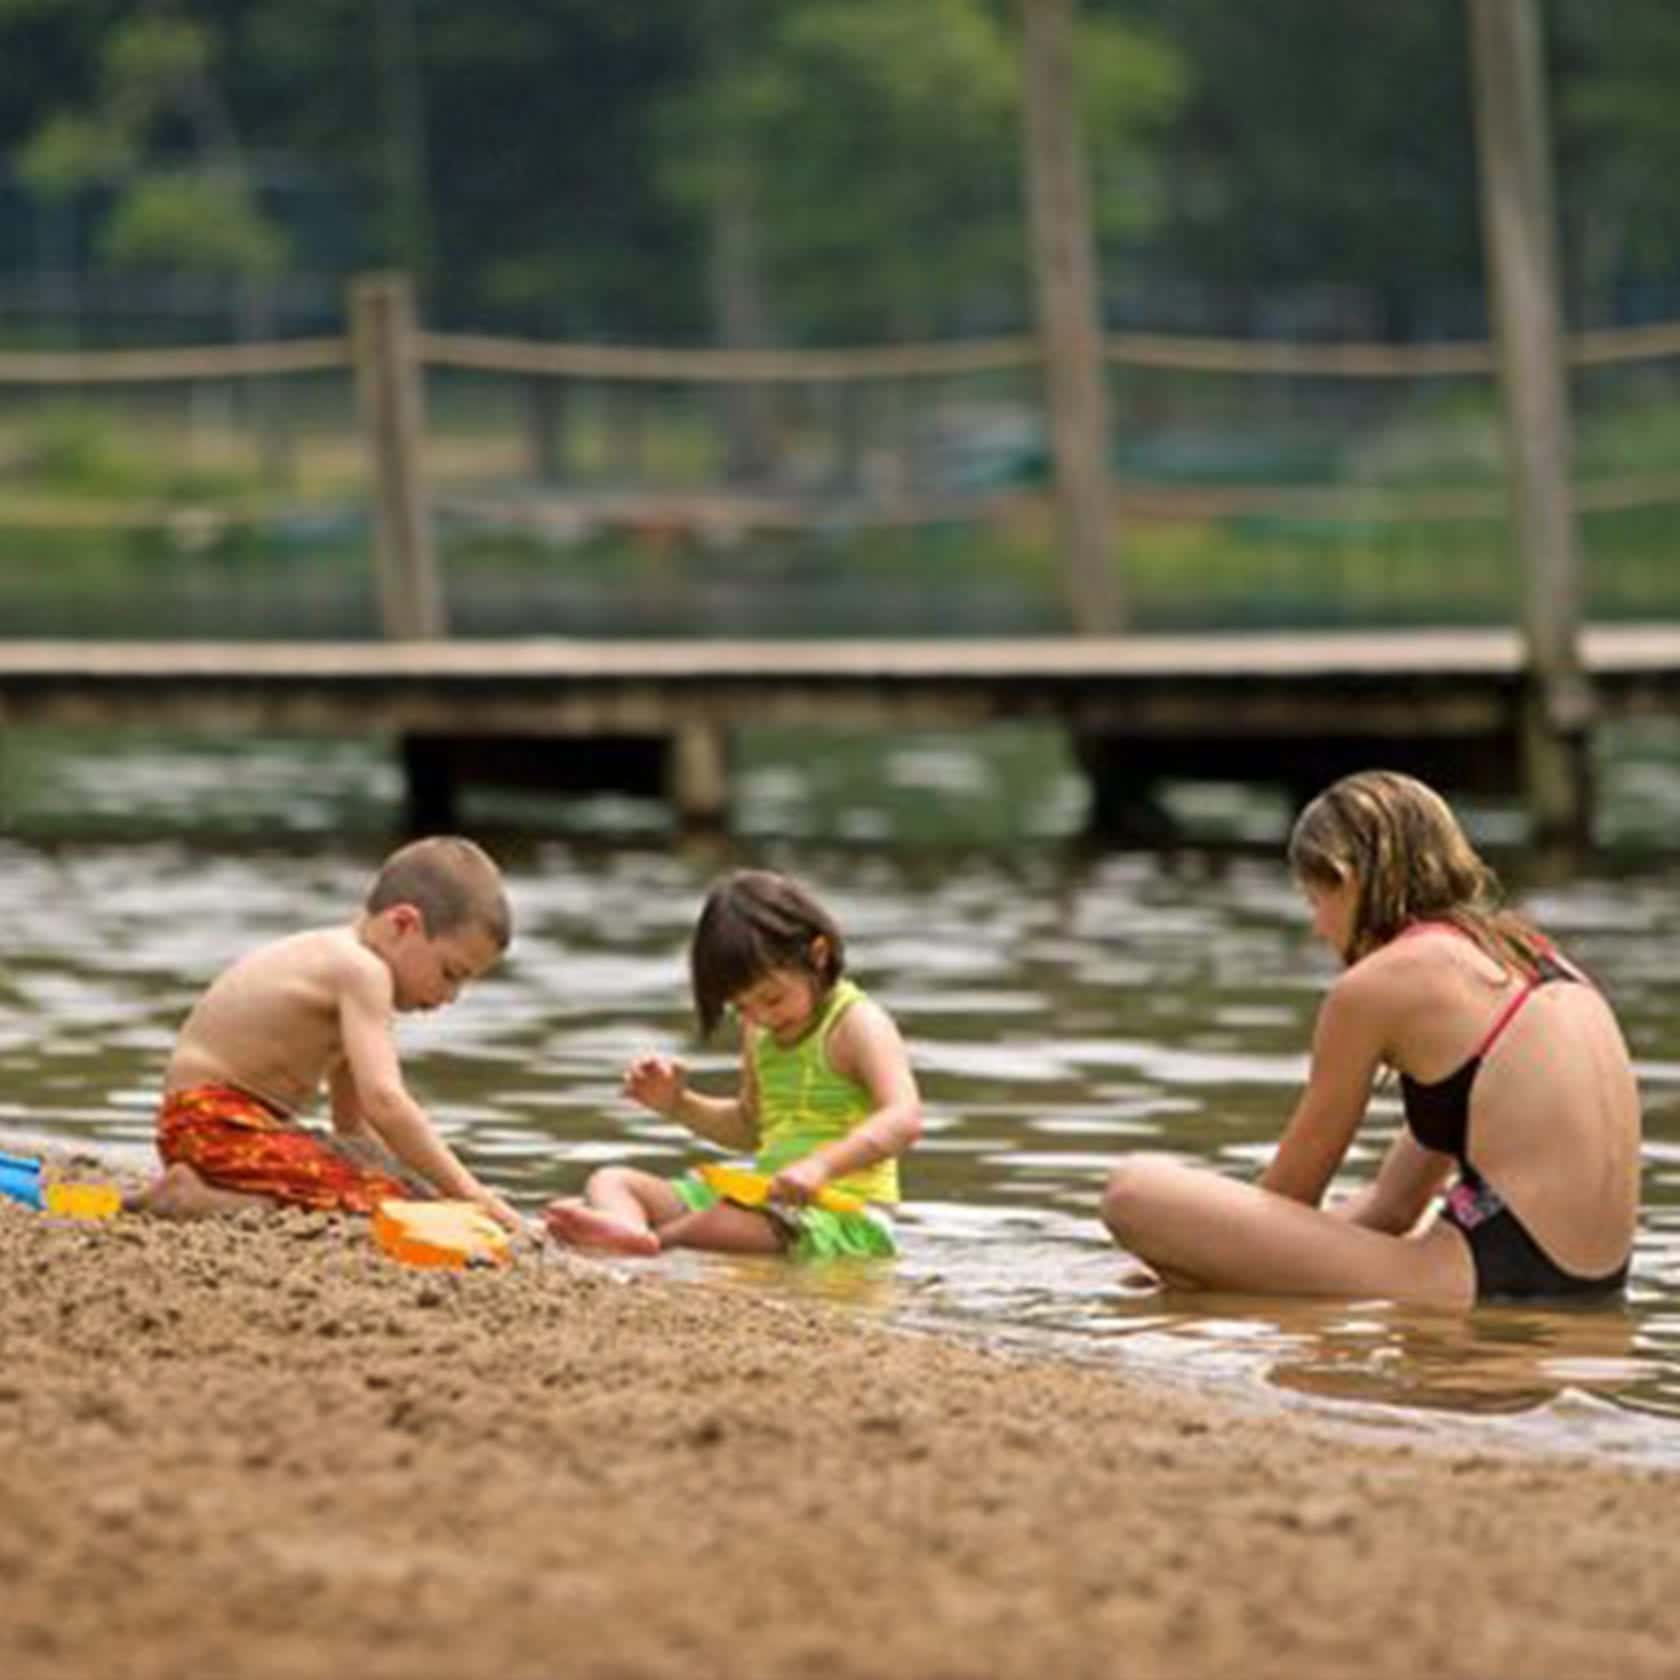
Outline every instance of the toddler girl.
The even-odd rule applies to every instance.
[[[921,1098],[893,1018],[844,975],[844,941],[831,915],[796,881],[769,871],[742,870],[723,878],[708,892],[689,950],[692,987],[702,1037],[709,1036],[728,1007],[740,1023],[741,1070],[737,1092],[724,1098],[694,1091],[682,1062],[650,1053],[635,1060],[623,1076],[626,1095],[727,1149],[754,1152],[756,1170],[770,1179],[768,1200],[756,1208],[725,1199],[695,1175],[672,1181],[627,1167],[603,1167],[589,1178],[583,1198],[554,1202],[545,1213],[549,1232],[565,1243],[630,1255],[651,1255],[678,1246],[738,1253],[790,1253],[803,1258],[894,1254],[890,1210],[900,1198],[897,1159],[921,1134]],[[855,1209],[822,1194],[830,1189],[862,1204]]]

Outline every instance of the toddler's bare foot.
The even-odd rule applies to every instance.
[[[658,1255],[661,1243],[651,1230],[636,1227],[578,1201],[561,1201],[551,1204],[545,1211],[545,1223],[550,1234],[559,1241],[575,1247],[601,1250],[617,1254],[642,1257]]]
[[[217,1188],[209,1184],[188,1165],[177,1163],[170,1166],[151,1184],[126,1196],[124,1202],[125,1211],[149,1213],[164,1218],[190,1219],[241,1212],[248,1208],[270,1206],[267,1198]]]

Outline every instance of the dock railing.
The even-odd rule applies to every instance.
[[[700,553],[760,531],[785,533],[996,525],[1045,542],[1042,351],[1031,336],[851,349],[732,350],[556,343],[430,330],[416,318],[406,277],[372,274],[351,285],[346,333],[272,344],[110,351],[0,351],[0,423],[33,397],[237,389],[254,381],[340,380],[356,391],[357,425],[333,494],[353,493],[372,512],[376,625],[386,639],[426,642],[456,633],[437,520],[552,535],[574,521],[616,521],[650,543],[692,541]],[[1263,343],[1119,331],[1103,339],[1115,417],[1114,516],[1126,533],[1127,595],[1144,627],[1199,630],[1191,609],[1214,597],[1237,557],[1262,561],[1244,587],[1279,604],[1269,629],[1382,622],[1386,599],[1356,591],[1336,606],[1334,576],[1381,581],[1410,601],[1410,623],[1431,619],[1406,592],[1415,574],[1473,594],[1477,610],[1459,621],[1514,625],[1522,593],[1511,562],[1495,388],[1498,358],[1489,344]],[[1574,499],[1587,524],[1590,619],[1680,618],[1680,586],[1662,511],[1680,503],[1680,322],[1579,333],[1565,343],[1582,444]],[[782,454],[753,482],[730,481],[723,396],[749,387],[779,406]],[[68,517],[144,524],[161,516],[156,502],[73,510]],[[0,513],[15,528],[61,516],[45,495]],[[0,491],[28,480],[27,449],[11,465],[0,436]],[[237,433],[240,408],[232,401],[190,421]],[[585,443],[568,404],[583,392],[596,404]],[[1290,625],[1291,601],[1321,613],[1330,600],[1336,616]],[[287,425],[285,404],[263,404],[264,426]],[[1264,566],[1294,567],[1283,590]],[[466,382],[484,401],[470,404],[450,382]],[[1235,460],[1232,439],[1253,448]]]
[[[104,351],[0,351],[0,421],[21,429],[19,398],[70,401],[336,376],[355,381],[360,464],[338,459],[331,481],[234,500],[233,514],[351,492],[375,512],[379,612],[383,633],[401,637],[448,632],[447,578],[439,578],[432,514],[504,529],[564,530],[569,517],[727,544],[744,529],[791,531],[1012,521],[1042,538],[1031,512],[1047,476],[1038,340],[1028,336],[835,350],[727,350],[565,343],[432,331],[416,320],[406,278],[379,274],[352,283],[346,334],[266,344]],[[1429,617],[1427,597],[1481,586],[1460,618],[1515,618],[1517,578],[1494,579],[1509,513],[1493,392],[1498,357],[1489,344],[1271,343],[1115,331],[1103,340],[1116,420],[1112,500],[1137,627],[1193,629],[1196,594],[1218,608],[1240,537],[1254,595],[1279,603],[1268,627],[1287,628],[1290,602],[1324,604],[1355,571],[1390,587],[1351,590],[1335,621]],[[1680,322],[1575,334],[1566,344],[1582,436],[1574,505],[1610,532],[1592,558],[1588,616],[1670,615],[1680,604],[1667,554],[1619,531],[1680,503]],[[778,404],[781,453],[754,482],[730,479],[716,398],[746,387]],[[41,495],[0,503],[0,520],[16,529],[76,523],[141,526],[172,515],[154,496],[73,509]],[[28,441],[8,451],[0,437],[0,490],[27,477]],[[484,393],[479,414],[432,396],[451,380]],[[586,394],[593,405],[586,439],[566,435],[570,405]],[[186,424],[238,430],[236,402]],[[265,407],[267,426],[289,425],[283,402]]]

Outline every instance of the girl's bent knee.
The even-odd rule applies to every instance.
[[[1144,1154],[1125,1158],[1112,1169],[1101,1201],[1100,1216],[1111,1233],[1122,1242],[1126,1242],[1148,1225],[1148,1216],[1160,1203],[1167,1183],[1185,1170],[1165,1156]]]

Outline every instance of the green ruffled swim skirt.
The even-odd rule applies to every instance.
[[[897,1254],[891,1215],[878,1205],[872,1203],[861,1212],[838,1212],[811,1206],[796,1208],[775,1205],[757,1209],[776,1222],[787,1236],[789,1255],[801,1260],[841,1258],[891,1258]],[[695,1176],[668,1181],[687,1207],[696,1212],[718,1205],[723,1198]]]

